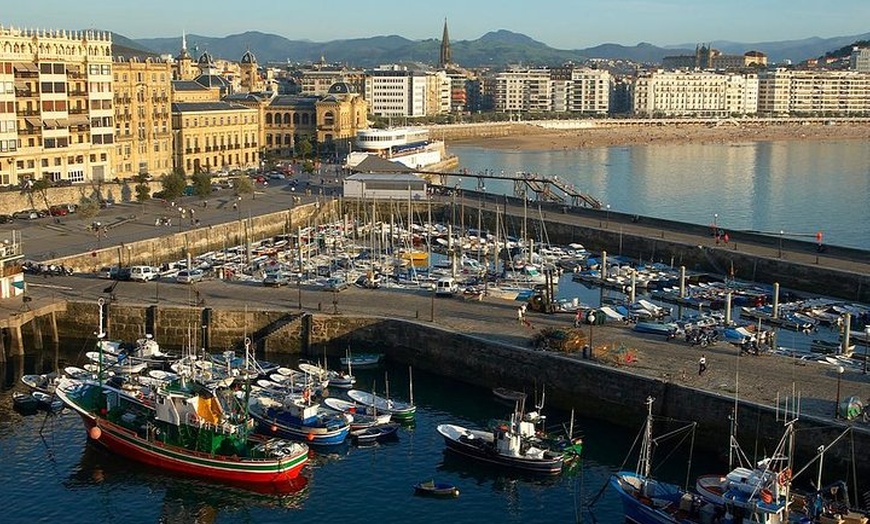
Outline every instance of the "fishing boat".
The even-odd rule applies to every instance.
[[[431,480],[420,482],[414,485],[415,494],[419,495],[435,497],[458,497],[460,493],[458,488],[454,485],[448,483],[438,482]]]
[[[492,389],[493,395],[499,399],[513,403],[517,402],[521,402],[525,400],[527,396],[526,393],[502,387],[497,387]]]
[[[384,440],[395,437],[400,426],[398,423],[388,423],[357,429],[351,430],[350,435],[356,442],[361,444]]]
[[[400,421],[408,421],[414,418],[416,411],[416,407],[413,403],[400,401],[388,398],[381,397],[372,393],[351,389],[346,393],[352,400],[364,406],[373,408],[381,413],[389,413],[392,419]]]
[[[563,457],[561,453],[536,446],[526,441],[522,436],[524,430],[533,431],[533,423],[523,421],[519,412],[514,412],[508,423],[498,426],[491,431],[472,429],[452,424],[439,424],[436,429],[444,439],[447,450],[475,460],[523,472],[546,475],[555,475],[561,472],[563,464]]]
[[[148,408],[96,383],[64,378],[55,392],[63,402],[81,416],[90,440],[121,456],[165,470],[198,478],[242,485],[280,485],[295,479],[308,461],[308,447],[304,444],[275,439],[258,438],[250,433],[254,424],[246,413],[233,413],[226,410],[217,395],[203,390],[195,392],[172,388],[159,388],[154,409]]]
[[[41,391],[47,393],[53,393],[58,380],[58,377],[56,373],[48,373],[46,374],[26,374],[21,377],[20,381],[34,391]]]
[[[349,435],[350,427],[347,418],[342,414],[338,414],[324,410],[319,404],[310,402],[310,396],[289,396],[280,401],[266,396],[256,396],[251,399],[248,410],[258,423],[261,434],[306,441],[314,445],[334,445],[343,443]]]
[[[302,372],[311,377],[326,384],[326,386],[332,386],[346,389],[352,387],[356,382],[356,378],[348,372],[341,372],[327,369],[319,365],[307,362],[301,362],[298,367]]]

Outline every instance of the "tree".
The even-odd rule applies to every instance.
[[[253,184],[250,178],[246,176],[242,176],[235,180],[233,188],[236,195],[239,196],[246,194],[253,194],[254,190]]]
[[[211,192],[211,177],[209,173],[203,172],[199,172],[191,176],[191,182],[193,186],[195,195],[196,195],[203,199],[209,196]]]
[[[166,174],[161,177],[161,184],[165,200],[173,200],[183,195],[186,184],[186,179],[183,174],[175,172],[176,173]]]
[[[52,183],[47,179],[43,178],[35,181],[32,183],[27,191],[31,206],[36,208],[33,198],[34,193],[40,197],[44,204],[44,208],[46,209],[50,208],[47,197],[47,190],[52,187]]]
[[[295,144],[296,148],[296,154],[301,157],[304,161],[308,155],[309,155],[313,152],[314,148],[309,138],[308,137],[304,137]]]
[[[135,178],[137,183],[134,188],[136,195],[136,200],[141,203],[145,202],[151,198],[151,189],[148,183],[148,175],[140,173]]]
[[[89,220],[95,217],[99,211],[100,207],[98,202],[88,197],[82,197],[76,210],[77,214],[84,220]]]

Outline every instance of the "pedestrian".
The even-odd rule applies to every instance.
[[[574,327],[578,329],[581,325],[582,321],[582,311],[583,310],[579,309],[576,312],[574,322]]]
[[[517,312],[518,321],[520,325],[524,325],[524,311],[522,306],[518,307]]]
[[[699,360],[699,370],[698,375],[701,376],[705,373],[706,369],[706,359],[704,354],[703,353]]]

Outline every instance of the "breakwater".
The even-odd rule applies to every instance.
[[[356,351],[384,351],[391,360],[454,379],[485,387],[504,386],[531,391],[546,384],[548,404],[625,426],[636,427],[644,416],[644,401],[649,395],[657,399],[655,406],[658,415],[686,421],[698,421],[697,439],[704,448],[722,451],[735,405],[733,396],[703,390],[574,357],[538,351],[454,332],[430,323],[370,316],[313,314],[296,310],[241,310],[229,308],[178,308],[112,304],[107,308],[106,323],[112,338],[131,339],[150,331],[166,347],[188,346],[191,335],[201,328],[202,345],[213,351],[240,347],[240,341],[247,335],[267,355],[276,352],[297,353],[317,358],[323,355],[342,356],[349,346]],[[741,441],[751,449],[772,450],[782,433],[782,408],[741,401],[737,410]],[[795,445],[798,456],[805,460],[814,455],[817,446],[830,444],[847,424],[802,415],[797,425],[800,437]],[[856,426],[849,445],[832,447],[824,459],[833,469],[854,463],[859,475],[870,475],[870,431]],[[86,340],[93,331],[84,327],[96,325],[99,311],[95,303],[71,302],[57,320],[62,334]]]

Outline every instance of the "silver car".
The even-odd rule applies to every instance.
[[[201,269],[192,269],[190,270],[185,270],[179,271],[176,277],[176,283],[190,284],[203,281],[204,273]]]

